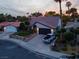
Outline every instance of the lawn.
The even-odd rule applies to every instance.
[[[27,36],[33,33],[29,31],[22,31],[20,32],[16,32],[15,35],[23,36]]]

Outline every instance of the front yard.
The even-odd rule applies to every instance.
[[[70,55],[78,55],[79,54],[79,41],[77,41],[79,38],[77,37],[78,34],[76,34],[76,33],[78,33],[79,30],[78,29],[76,31],[66,32],[63,33],[63,39],[60,38],[60,37],[57,39],[55,47],[56,51],[61,52],[62,53],[70,54]],[[52,50],[54,49],[51,46]],[[64,35],[66,33],[66,35]],[[75,32],[75,33],[74,33]],[[75,34],[75,35],[74,34]],[[76,36],[75,36],[76,35]],[[57,36],[58,37],[58,36]]]

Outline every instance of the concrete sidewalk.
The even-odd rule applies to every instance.
[[[0,39],[4,40],[8,40],[16,43],[27,49],[32,51],[38,53],[48,56],[54,57],[58,58],[63,55],[68,55],[66,54],[65,54],[53,51],[50,50],[49,45],[44,44],[41,39],[44,37],[42,35],[38,35],[31,40],[27,42],[25,42],[21,40],[13,39],[8,37],[10,36],[7,35],[5,36],[4,36],[1,38]]]

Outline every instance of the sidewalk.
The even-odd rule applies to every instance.
[[[13,39],[8,37],[8,35],[6,36],[4,36],[1,38],[0,39],[4,40],[8,40],[16,43],[29,50],[33,52],[39,53],[45,55],[58,58],[63,55],[67,55],[68,54],[58,53],[60,52],[51,51],[48,46],[49,45],[45,45],[42,41],[41,39],[44,37],[42,35],[38,35],[31,40],[27,42],[25,42],[21,40]]]

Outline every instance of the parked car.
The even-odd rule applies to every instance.
[[[56,38],[54,34],[48,34],[42,39],[44,43],[49,44],[54,40],[56,39],[54,38]]]

